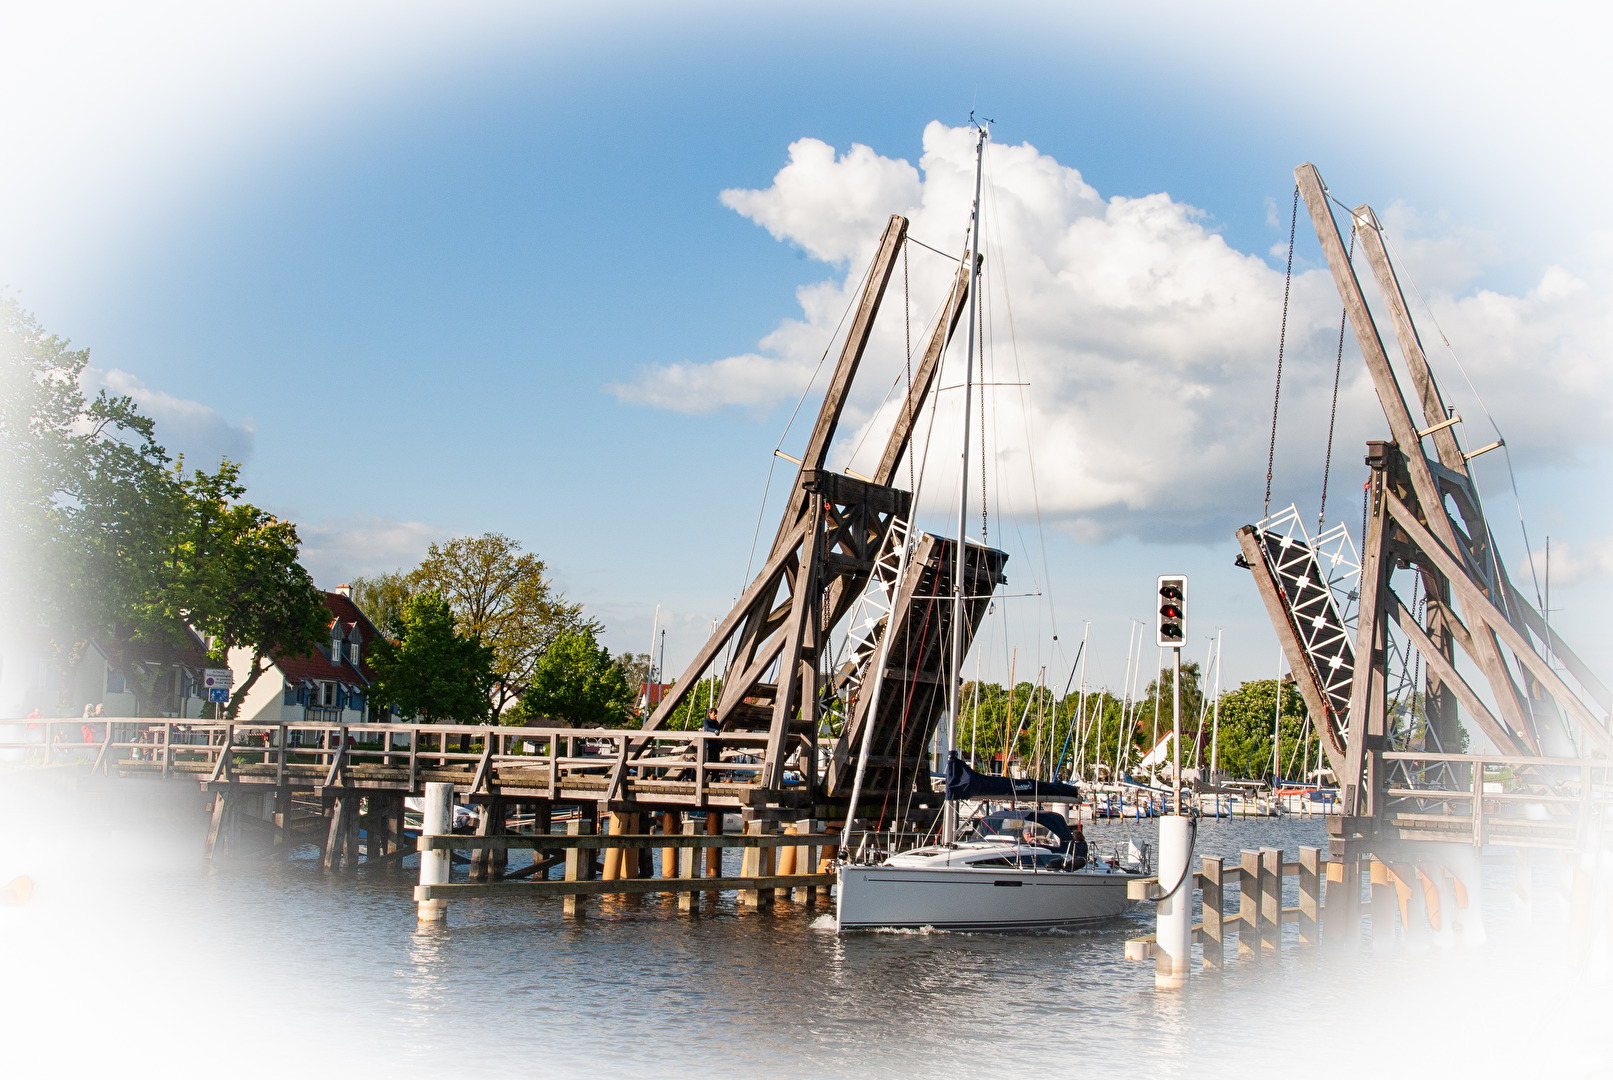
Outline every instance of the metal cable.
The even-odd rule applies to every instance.
[[[1342,353],[1344,346],[1347,321],[1347,309],[1342,309],[1338,343],[1329,428],[1317,528],[1319,532],[1323,529],[1330,473],[1331,455],[1333,447],[1342,363]],[[1356,229],[1353,223],[1349,242],[1348,260],[1353,260],[1353,249],[1356,237]]]
[[[1291,288],[1294,248],[1297,225],[1297,210],[1301,191],[1296,183],[1294,192],[1283,301],[1274,399],[1263,514],[1262,520],[1268,517],[1273,477],[1281,380],[1286,338],[1286,324],[1289,308]]]

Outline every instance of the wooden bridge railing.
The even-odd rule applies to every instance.
[[[23,765],[88,764],[98,770],[206,773],[208,782],[242,780],[279,785],[322,778],[314,787],[338,786],[353,770],[368,766],[373,778],[417,790],[426,772],[467,771],[470,791],[485,791],[495,784],[540,788],[542,797],[557,798],[569,779],[606,778],[605,799],[614,799],[633,780],[692,784],[698,802],[714,784],[757,786],[769,734],[660,731],[402,723],[234,723],[138,718],[93,718],[0,720],[0,757]],[[794,755],[799,780],[810,787],[816,780],[818,750],[809,736],[793,737],[786,752]],[[520,777],[523,768],[542,770],[535,776]]]

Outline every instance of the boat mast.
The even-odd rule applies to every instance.
[[[954,605],[953,612],[949,716],[945,749],[948,761],[954,748],[958,713],[965,605],[966,529],[968,507],[969,429],[973,366],[978,321],[980,217],[980,202],[984,144],[987,138],[987,128],[983,124],[977,130],[976,171],[971,226],[969,321],[963,391],[963,434],[961,455],[959,509],[955,567],[953,575]],[[951,844],[956,840],[956,804],[951,800],[944,800],[942,843]]]

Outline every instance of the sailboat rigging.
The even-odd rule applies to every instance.
[[[836,918],[839,931],[892,927],[1022,929],[1074,925],[1112,918],[1128,908],[1127,883],[1147,872],[1146,864],[1122,865],[1118,859],[1088,861],[1086,843],[1072,834],[1062,814],[1039,809],[1040,800],[1080,801],[1079,789],[1057,782],[1049,741],[1047,781],[1033,765],[1033,777],[1017,779],[1008,774],[1009,750],[1019,731],[1005,744],[1003,776],[988,776],[975,771],[956,751],[969,605],[989,601],[1002,576],[984,558],[995,553],[997,569],[1007,554],[971,544],[967,539],[971,407],[980,313],[981,188],[988,131],[976,128],[976,166],[967,263],[969,316],[963,378],[962,431],[957,507],[957,539],[940,542],[940,555],[952,557],[950,647],[943,660],[948,689],[942,744],[946,778],[939,843],[892,855],[879,864],[867,865],[848,857],[847,848],[870,759],[870,738],[862,739],[837,875]],[[963,800],[1007,799],[1013,808],[984,815],[966,840],[959,837],[958,806]],[[879,646],[870,695],[870,716],[878,709],[894,635],[887,633]],[[912,549],[911,515],[899,525],[901,581]],[[1037,746],[1040,755],[1044,665],[1032,695],[1038,711]],[[1013,677],[1010,673],[1010,705],[1006,719],[1012,731]],[[1032,701],[1026,701],[1020,727],[1029,719]],[[970,551],[980,552],[971,566]]]

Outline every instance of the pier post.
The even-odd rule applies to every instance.
[[[219,858],[221,850],[228,852],[228,841],[227,818],[231,809],[228,795],[224,790],[214,792],[209,827],[206,844],[206,857],[209,861]]]
[[[1301,846],[1299,850],[1299,939],[1301,944],[1314,945],[1319,943],[1321,871],[1320,848]]]
[[[1391,883],[1388,866],[1374,856],[1369,863],[1370,926],[1374,944],[1391,944],[1395,939],[1395,912],[1398,907],[1398,901]]]
[[[493,815],[490,835],[503,836],[507,831],[507,821],[510,805],[502,796],[496,796],[491,800],[490,809]],[[505,878],[508,867],[509,850],[500,846],[491,851],[491,875],[493,880],[501,880]]]
[[[571,847],[566,849],[564,877],[566,881],[591,880],[593,876],[593,851]],[[586,915],[586,898],[578,895],[564,896],[563,905],[564,916],[580,918]],[[568,823],[567,834],[571,836],[588,835],[594,833],[594,823],[587,820],[574,820]]]
[[[692,879],[700,875],[700,849],[690,847],[676,850],[677,860],[677,876],[681,879]],[[680,891],[677,895],[678,910],[683,913],[696,913],[699,909],[699,893],[692,891]],[[695,823],[692,819],[682,822],[681,833],[686,836],[694,836],[696,831]]]
[[[794,874],[811,874],[816,872],[815,858],[816,848],[810,845],[803,845],[793,849],[795,853]],[[795,890],[793,898],[810,906],[816,901],[816,887],[807,886]],[[800,820],[797,824],[795,831],[797,835],[810,836],[815,830],[815,819],[808,817]]]
[[[325,872],[340,868],[347,832],[347,816],[351,808],[348,798],[338,794],[331,798],[331,810],[322,865]]]
[[[1260,855],[1258,851],[1242,850],[1240,861],[1240,909],[1238,953],[1241,961],[1257,963],[1261,960],[1260,929]]]
[[[1223,970],[1224,964],[1223,908],[1224,904],[1223,871],[1223,861],[1221,857],[1204,856],[1202,860],[1201,880],[1202,890],[1202,903],[1201,907],[1203,968],[1206,972]]]
[[[743,848],[741,877],[767,876],[771,874],[773,852],[778,849],[753,847]],[[773,903],[775,890],[771,888],[740,890],[740,904],[742,908],[759,911],[770,909]],[[753,835],[770,835],[774,824],[766,821],[752,821],[747,824],[746,833]]]
[[[274,810],[273,821],[275,828],[274,838],[275,852],[278,856],[284,858],[288,857],[292,846],[292,832],[291,828],[293,807],[291,789],[282,785],[276,789],[274,795]]]
[[[787,875],[795,873],[795,868],[797,848],[792,846],[777,849],[777,874],[782,875]],[[782,827],[781,832],[786,835],[797,835],[798,829],[793,823]]]
[[[422,835],[445,835],[451,832],[453,797],[453,784],[433,782],[425,785],[423,805]],[[447,884],[449,878],[451,852],[447,850],[423,851],[420,856],[419,885]],[[441,922],[446,920],[446,899],[421,900],[418,904],[418,918],[420,922]]]
[[[680,876],[678,861],[680,849],[675,847],[664,847],[661,852],[660,876],[664,878],[675,878]],[[662,812],[661,817],[661,826],[663,835],[671,836],[681,833],[680,813],[674,812]]]
[[[1156,965],[1155,980],[1157,988],[1176,989],[1183,987],[1190,970],[1191,952],[1191,919],[1194,882],[1189,863],[1191,844],[1191,823],[1187,817],[1173,814],[1159,820],[1158,878],[1160,890],[1169,890],[1156,906]]]
[[[1263,947],[1278,953],[1281,947],[1282,921],[1281,899],[1283,878],[1282,867],[1282,853],[1281,849],[1263,848],[1260,852],[1261,902],[1261,940]]]
[[[1328,863],[1323,931],[1324,941],[1334,945],[1353,946],[1359,944],[1360,916],[1360,881],[1358,856],[1350,854]]]
[[[705,849],[705,876],[709,878],[719,878],[723,876],[724,849],[720,846]],[[708,807],[705,825],[706,834],[710,836],[720,836],[723,830],[722,810]],[[715,890],[705,894],[715,901],[719,894]]]

